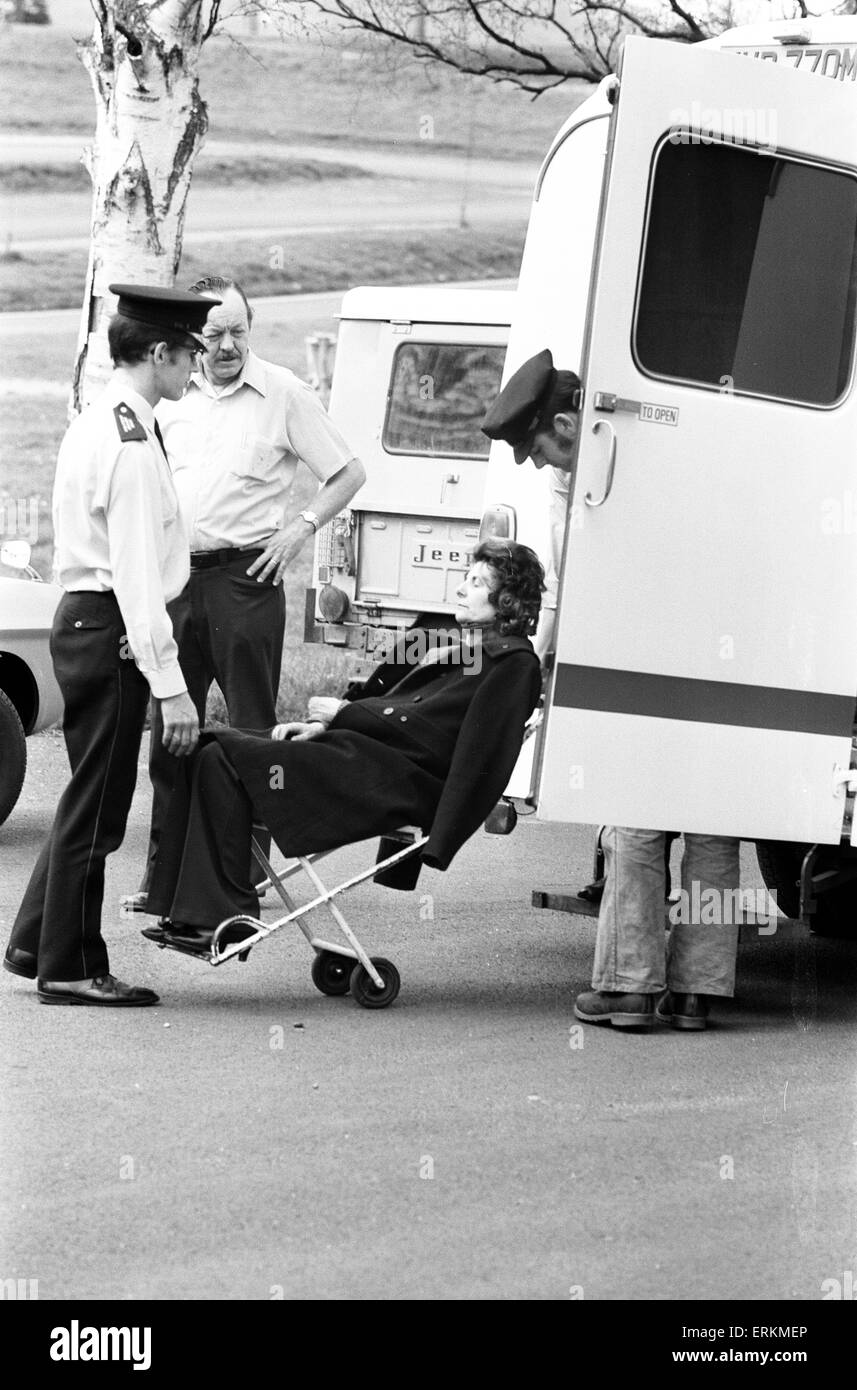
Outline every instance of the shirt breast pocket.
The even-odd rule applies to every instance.
[[[239,478],[260,482],[270,481],[274,476],[281,452],[275,442],[256,433],[245,433],[241,439],[240,456],[234,463],[232,470]]]

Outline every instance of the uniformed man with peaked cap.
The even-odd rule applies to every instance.
[[[65,593],[58,606],[51,637],[52,659],[64,702],[63,730],[72,776],[59,802],[51,833],[39,856],[14,924],[3,966],[13,974],[38,981],[38,999],[49,1004],[108,1006],[150,1005],[159,1002],[153,990],[123,984],[110,973],[107,948],[100,929],[106,856],[121,844],[135,787],[138,757],[150,690],[162,704],[165,746],[177,757],[191,752],[198,739],[198,719],[181,671],[166,604],[180,592],[188,578],[188,545],[153,408],[161,398],[180,399],[203,344],[199,334],[214,300],[154,286],[110,285],[119,302],[107,334],[115,371],[103,394],[70,425],[59,451],[53,499],[56,570]]]
[[[710,998],[733,994],[738,928],[730,924],[706,929],[703,923],[680,920],[671,927],[668,952],[664,945],[663,916],[672,833],[606,825],[601,834],[606,877],[599,915],[591,989],[576,996],[574,1016],[587,1023],[647,1031],[657,1018],[680,1030],[699,1031],[707,1026]],[[489,410],[482,427],[487,436],[511,444],[517,464],[530,458],[536,467],[551,466],[551,564],[546,576],[549,588],[534,645],[542,658],[551,644],[558,577],[575,468],[581,384],[575,373],[556,370],[547,348],[526,361],[509,380]],[[739,880],[738,840],[728,837],[686,833],[682,883],[699,883],[719,896],[736,892]]]
[[[251,348],[253,312],[243,288],[230,276],[210,275],[198,280],[191,289],[217,299],[205,327],[206,351],[182,401],[162,404],[158,412],[190,545],[190,582],[169,608],[183,669],[201,720],[211,683],[218,682],[232,727],[262,729],[274,726],[282,663],[286,609],[282,580],[312,536],[347,506],[365,479],[364,467],[329,416],[317,394],[288,369],[259,357]],[[161,738],[160,710],[154,702],[149,767],[153,793],[149,851],[140,889],[123,900],[133,910],[148,911],[148,887],[176,776],[176,762],[166,754]],[[309,506],[293,516],[290,499],[297,470],[302,463],[319,483]]]
[[[546,569],[547,592],[544,597],[538,631],[532,641],[537,653],[543,662],[552,646],[560,568],[570,493],[573,488],[582,382],[574,371],[555,369],[550,349],[544,349],[527,360],[509,379],[487,412],[481,428],[490,439],[504,441],[512,447],[515,461],[519,465],[530,459],[537,469],[550,467],[550,525],[551,553]]]

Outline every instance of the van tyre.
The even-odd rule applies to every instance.
[[[809,843],[760,840],[755,842],[759,868],[768,891],[775,895],[776,906],[790,918],[798,918],[800,909],[800,874],[804,858],[812,847]],[[811,919],[811,930],[815,935],[836,937],[857,938],[857,879],[818,895],[816,909]],[[842,852],[838,846],[830,846],[822,849],[816,863],[816,871],[835,868],[842,858]]]
[[[26,736],[15,706],[4,692],[0,690],[0,825],[8,818],[20,795],[26,774],[27,759]]]

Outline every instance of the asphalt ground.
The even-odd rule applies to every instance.
[[[348,913],[371,952],[393,958],[403,975],[402,995],[389,1011],[373,1013],[317,993],[309,977],[310,951],[294,927],[254,951],[249,962],[213,968],[152,946],[118,912],[119,895],[136,887],[146,836],[148,784],[143,764],[125,846],[109,863],[105,923],[116,973],[162,993],[160,1008],[120,1013],[42,1007],[29,983],[0,975],[0,1186],[0,1278],[38,1279],[40,1299],[298,1300],[816,1300],[857,1268],[857,1135],[855,1017],[857,946],[814,938],[784,922],[769,936],[748,930],[740,951],[738,995],[705,1034],[626,1035],[574,1023],[573,995],[588,984],[594,937],[593,920],[532,909],[530,891],[572,889],[590,877],[594,830],[522,821],[508,840],[476,835],[445,876],[427,871],[413,896],[365,885],[352,894]],[[30,770],[22,801],[0,832],[0,930],[6,935],[67,774],[62,740],[54,733],[29,740]],[[259,349],[278,358],[296,350],[309,329],[334,328],[338,293],[260,304]],[[77,314],[4,315],[6,333],[31,346],[60,334],[73,344]],[[344,876],[361,866],[366,855],[348,849],[337,858]],[[760,884],[753,856],[744,848],[743,884]]]
[[[154,947],[139,935],[140,919],[121,920],[117,900],[137,885],[146,837],[148,790],[143,762],[125,845],[108,863],[104,922],[115,973],[162,994],[158,1008],[124,1011],[45,1008],[29,982],[1,976],[3,1278],[38,1279],[39,1299],[269,1300],[820,1300],[825,1280],[842,1280],[856,1260],[855,993],[857,945],[814,938],[788,923],[767,935],[747,928],[739,959],[739,992],[705,1033],[630,1035],[574,1023],[572,998],[588,984],[594,937],[593,920],[531,908],[531,890],[576,887],[590,876],[593,829],[522,821],[509,839],[476,834],[446,875],[425,871],[414,895],[364,885],[349,895],[348,916],[371,953],[394,959],[404,980],[396,1004],[376,1013],[318,993],[309,979],[310,950],[292,926],[255,949],[248,962],[213,967]],[[0,832],[0,919],[5,937],[65,778],[64,746],[56,732],[30,740],[30,769],[22,800]],[[337,861],[345,874],[365,863],[365,850],[343,850]],[[748,851],[742,881],[759,883]]]

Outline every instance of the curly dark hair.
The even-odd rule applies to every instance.
[[[479,544],[472,555],[472,563],[483,562],[488,564],[497,576],[497,584],[490,596],[491,603],[497,610],[497,630],[503,635],[532,635],[537,627],[542,595],[545,590],[544,569],[536,553],[530,548],[517,542],[489,539]]]

